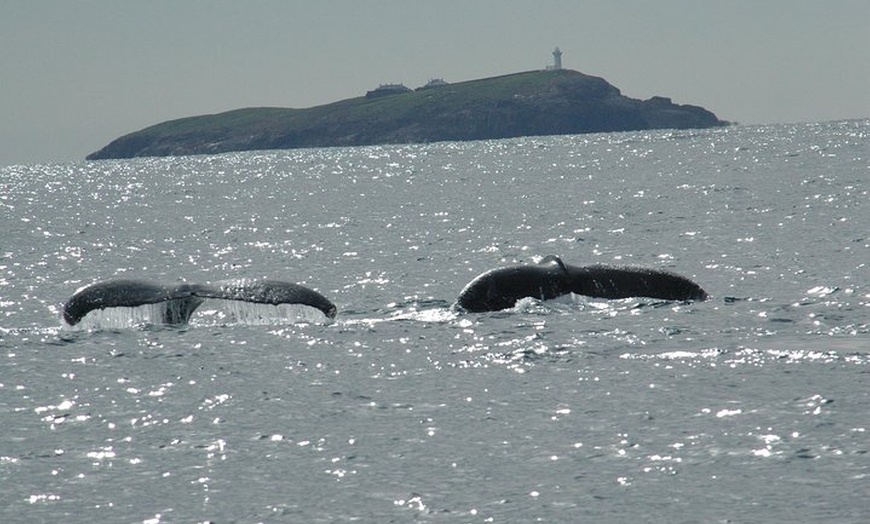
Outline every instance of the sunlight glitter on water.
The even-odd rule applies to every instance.
[[[691,514],[696,521],[773,521],[794,514],[813,522],[864,522],[867,440],[862,416],[866,410],[867,324],[867,120],[859,122],[555,137],[464,143],[277,151],[87,163],[3,170],[0,220],[6,227],[0,258],[0,335],[5,439],[0,462],[0,520],[110,522],[307,521],[674,521]],[[163,328],[132,312],[84,329],[60,328],[59,304],[80,284],[121,275],[204,281],[274,275],[309,283],[338,305],[338,317],[265,309],[234,312],[206,302],[184,328]],[[615,262],[670,269],[697,280],[713,298],[689,304],[630,299],[609,301],[570,296],[547,302],[528,300],[506,311],[466,315],[450,308],[466,281],[495,266],[532,263],[551,253],[578,265]]]

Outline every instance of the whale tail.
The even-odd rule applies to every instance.
[[[561,258],[555,255],[548,255],[541,260],[538,264],[539,266],[555,268],[559,268],[559,270],[567,274],[568,272],[568,268],[561,259]]]
[[[276,280],[226,282],[218,285],[188,284],[169,286],[133,279],[118,279],[94,283],[78,290],[63,306],[63,317],[67,324],[76,325],[90,312],[109,308],[153,305],[162,324],[178,325],[187,323],[194,312],[206,299],[221,299],[273,305],[288,304],[301,304],[317,308],[330,318],[336,315],[336,306],[318,292],[300,285]]]
[[[466,311],[472,312],[495,311],[513,307],[517,300],[528,297],[544,300],[571,293],[592,297],[613,299],[633,297],[645,297],[669,300],[705,300],[708,294],[698,285],[685,277],[665,271],[638,267],[589,266],[579,267],[565,264],[559,257],[550,255],[533,265],[497,268],[486,272],[473,279],[461,292],[457,300],[457,305]]]
[[[567,267],[571,292],[589,297],[615,299],[634,297],[646,297],[667,300],[706,300],[709,296],[699,285],[685,277],[667,271],[638,267],[621,267],[598,265],[582,267]]]
[[[336,306],[322,295],[314,290],[298,284],[282,281],[269,279],[250,281],[228,281],[220,283],[214,287],[203,286],[197,292],[197,296],[205,298],[214,298],[228,300],[235,300],[253,303],[276,305],[285,304],[301,304],[313,307],[320,310],[329,318],[335,318],[337,311]]]

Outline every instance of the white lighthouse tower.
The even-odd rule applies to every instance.
[[[561,59],[562,53],[558,46],[556,47],[552,53],[553,55],[553,64],[546,66],[546,71],[561,70],[562,68],[562,63]]]
[[[562,53],[558,46],[553,50],[553,63],[552,70],[558,70],[562,69],[562,61],[561,59]]]

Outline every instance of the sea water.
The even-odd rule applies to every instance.
[[[870,120],[530,138],[493,141],[234,153],[221,155],[3,167],[0,179],[0,522],[552,522],[866,522],[870,515],[870,270]],[[636,265],[673,271],[697,281],[712,297],[705,302],[683,303],[640,298],[611,301],[574,296],[543,302],[524,298],[512,310],[464,315],[450,307],[467,281],[493,267],[533,263],[552,253],[570,264]],[[146,307],[94,312],[78,327],[63,326],[59,306],[82,285],[117,277],[196,283],[263,277],[297,282],[318,290],[339,307],[334,321],[305,306],[262,306],[206,301],[185,327],[160,326]]]

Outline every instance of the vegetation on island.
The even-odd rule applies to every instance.
[[[272,108],[250,108],[167,121],[121,137],[86,158],[90,160],[152,156],[210,154],[234,151],[446,141],[458,141],[532,136],[674,128],[703,128],[727,125],[708,110],[697,106],[673,104],[670,99],[661,97],[639,100],[623,96],[618,89],[601,78],[563,69],[526,72],[432,87],[377,97],[360,97],[304,109]]]

